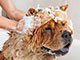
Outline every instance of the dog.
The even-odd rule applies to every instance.
[[[10,37],[5,43],[1,52],[0,53],[0,60],[56,60],[54,59],[58,56],[62,56],[68,53],[70,47],[72,43],[73,39],[72,40],[73,31],[70,27],[70,23],[68,19],[68,17],[66,13],[66,8],[67,10],[68,5],[64,5],[60,6],[58,8],[50,7],[44,9],[38,8],[39,9],[30,8],[28,11],[27,16],[37,16],[39,21],[41,22],[34,23],[34,27],[33,25],[34,28],[30,29],[27,30],[28,33],[21,34],[17,32],[13,31],[12,31],[9,33]],[[37,20],[35,19],[34,19],[35,21]]]

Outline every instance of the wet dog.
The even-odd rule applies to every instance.
[[[66,12],[65,12],[68,6],[69,5],[64,5],[57,8],[51,7],[49,7],[44,9],[40,8],[34,9],[35,8],[30,8],[28,11],[28,12],[27,16],[32,18],[34,21],[35,22],[33,27],[32,29],[28,29],[26,33],[22,34],[21,34],[17,32],[11,32],[9,33],[10,37],[9,40],[6,41],[3,47],[3,49],[1,53],[0,54],[0,60],[54,60],[56,56],[61,56],[66,54],[67,53],[68,53],[70,45],[71,45],[72,41],[72,37],[73,31],[70,26],[70,25]]]

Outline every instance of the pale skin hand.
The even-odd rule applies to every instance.
[[[26,15],[26,12],[19,10],[17,10],[14,6],[12,2],[12,0],[0,0],[0,5],[4,10],[10,18],[17,20],[16,21],[9,19],[8,19],[4,17],[0,16],[0,28],[9,29],[7,30],[12,30],[12,27],[17,27],[18,23],[19,20],[23,18],[24,15]],[[19,30],[19,29],[18,28],[18,30]],[[21,29],[20,28],[20,30],[21,30]]]
[[[0,28],[2,28],[10,30],[15,30],[13,29],[11,28],[13,27],[17,27],[18,23],[17,21],[8,19],[2,16],[0,16]]]

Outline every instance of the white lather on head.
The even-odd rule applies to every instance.
[[[30,16],[24,16],[22,20],[20,20],[20,22],[19,22],[18,27],[20,27],[23,21],[26,23],[24,24],[23,32],[26,32],[27,33],[28,31],[31,31],[37,27],[41,26],[42,22],[41,18],[39,17],[40,16],[39,10],[41,10],[41,14],[44,14],[46,11],[48,15],[47,16],[50,17],[50,19],[53,19],[55,22],[58,22],[58,19],[59,21],[68,20],[67,15],[66,13],[65,10],[64,10],[65,8],[62,8],[63,10],[60,9],[60,7],[55,8],[51,6],[47,8],[40,8],[39,4],[38,7],[35,10],[37,11],[37,16],[36,15],[35,16],[34,15],[30,15]],[[72,29],[72,24],[69,25],[69,27]],[[46,18],[46,22],[48,19],[46,18],[46,16],[41,16],[43,17]],[[59,13],[59,15],[56,14]],[[64,10],[64,11],[63,10]],[[71,23],[71,22],[70,22]]]

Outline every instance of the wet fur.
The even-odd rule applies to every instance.
[[[51,20],[46,23],[46,22],[43,18],[42,22],[42,26],[41,26],[38,28],[33,30],[33,32],[30,32],[33,34],[27,34],[29,35],[25,34],[20,34],[16,32],[11,32],[9,33],[10,37],[9,40],[6,41],[3,47],[2,53],[1,51],[0,54],[0,60],[54,60],[55,59],[55,55],[52,55],[47,53],[40,48],[42,45],[43,47],[43,44],[47,46],[52,49],[56,50],[62,47],[61,46],[60,44],[62,43],[62,42],[60,37],[58,36],[61,35],[64,30],[70,30],[71,31],[68,26],[67,23],[69,23],[64,21],[62,22],[58,21],[58,23],[54,22],[56,21]],[[36,15],[37,11],[36,13],[35,9],[31,8],[28,12],[29,14],[26,15],[31,15],[32,14]],[[53,30],[48,30],[47,32],[46,28],[49,27]],[[64,23],[66,27],[62,26],[62,23]],[[65,10],[60,7],[64,12]],[[46,16],[47,18],[45,19],[50,19]],[[43,15],[45,16],[45,12]],[[56,15],[58,15],[57,13]],[[45,25],[44,23],[45,21]]]

